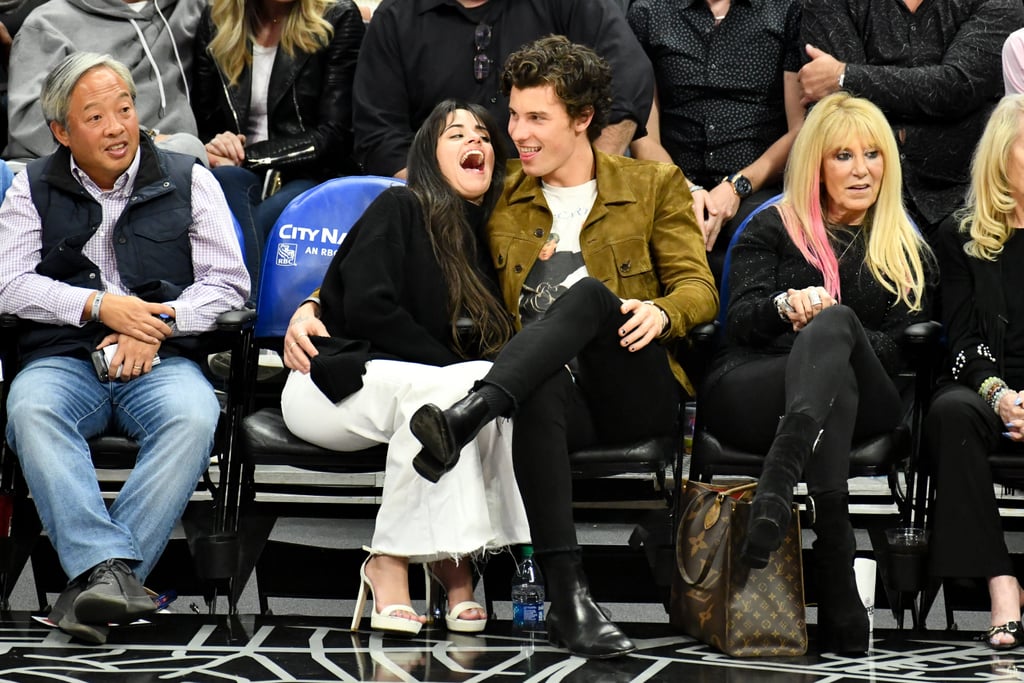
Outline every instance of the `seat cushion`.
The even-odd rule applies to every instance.
[[[573,476],[583,478],[608,476],[627,473],[656,473],[662,471],[675,457],[679,439],[673,435],[664,437],[648,439],[620,446],[597,446],[581,449],[570,453],[570,465]]]
[[[749,476],[755,477],[759,475],[763,464],[765,453],[745,451],[729,445],[705,429],[699,429],[694,439],[691,476],[707,479],[710,475]],[[892,432],[869,438],[856,444],[851,451],[850,477],[886,475],[898,461],[907,455],[910,441],[908,428],[901,426]]]
[[[242,427],[240,455],[245,463],[287,465],[308,469],[336,472],[371,472],[384,470],[387,451],[386,444],[359,451],[341,452],[320,448],[293,435],[286,427],[280,408],[263,408],[245,418]]]
[[[134,467],[139,449],[137,442],[125,436],[111,435],[103,435],[89,440],[94,466],[98,469],[130,469]]]
[[[993,481],[1004,486],[1017,489],[1024,489],[1024,459],[1020,452],[1011,452],[997,452],[989,455],[988,460],[992,473]]]

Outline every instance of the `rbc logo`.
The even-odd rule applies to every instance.
[[[297,245],[293,243],[281,243],[277,246],[276,265],[281,266],[297,266]]]

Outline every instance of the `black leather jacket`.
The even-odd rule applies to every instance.
[[[365,30],[360,12],[352,0],[339,0],[324,15],[334,28],[334,34],[327,47],[313,54],[300,53],[291,58],[280,47],[276,55],[270,79],[268,103],[268,140],[246,146],[246,167],[258,172],[271,168],[281,171],[285,181],[297,178],[309,178],[320,181],[357,170],[352,158],[352,86],[357,57]],[[241,134],[249,113],[252,69],[246,67],[233,88],[207,49],[216,31],[208,6],[201,17],[194,44],[193,87],[192,105],[201,139],[206,142],[225,130]]]

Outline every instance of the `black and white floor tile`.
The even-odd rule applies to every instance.
[[[80,645],[59,631],[35,622],[28,613],[13,613],[0,619],[0,681],[84,683],[171,681],[202,683],[361,681],[496,681],[504,683],[628,681],[774,683],[930,682],[934,681],[981,682],[1024,680],[1024,652],[996,653],[962,633],[877,630],[870,653],[860,656],[815,655],[780,659],[733,659],[672,631],[664,624],[628,624],[627,632],[637,641],[638,651],[630,656],[606,661],[583,660],[547,644],[542,635],[515,633],[508,622],[491,623],[483,636],[462,636],[430,630],[413,639],[390,638],[365,630],[353,634],[342,621],[336,618],[168,615],[155,617],[150,624],[114,629],[106,647]]]

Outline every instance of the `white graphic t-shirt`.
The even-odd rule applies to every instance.
[[[595,179],[582,185],[571,187],[555,187],[542,184],[542,190],[553,216],[552,227],[547,240],[525,281],[520,298],[520,312],[524,325],[541,317],[555,299],[587,274],[580,247],[580,232],[597,196],[597,184]]]

